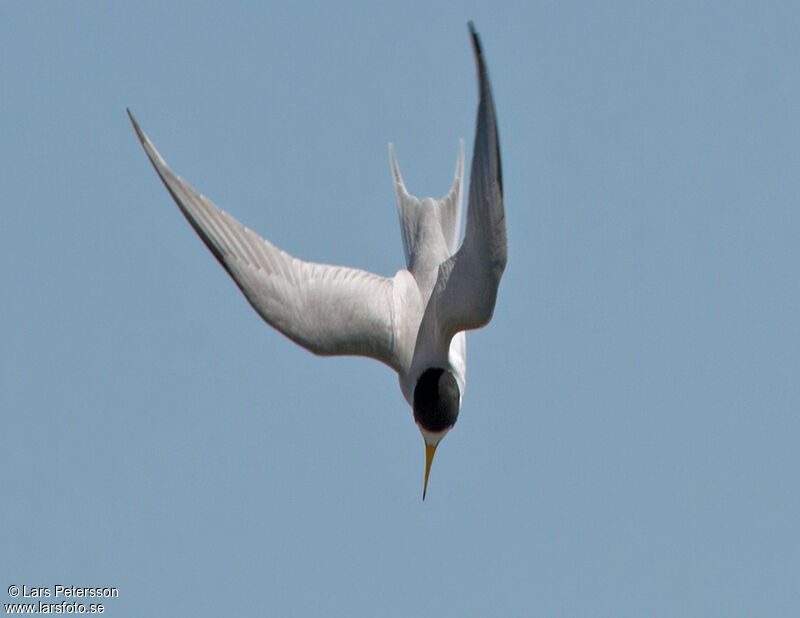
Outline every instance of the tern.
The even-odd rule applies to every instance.
[[[173,173],[129,111],[128,115],[147,156],[180,210],[256,311],[269,324],[301,346],[318,355],[359,355],[379,360],[397,372],[402,393],[413,410],[414,419],[424,439],[426,458],[423,494],[425,500],[430,469],[437,446],[456,423],[466,383],[466,330],[484,327],[493,315],[499,284],[508,257],[500,155],[494,103],[478,34],[470,21],[469,28],[477,71],[479,100],[469,188],[466,225],[460,246],[464,160],[464,142],[460,141],[454,181],[446,197],[419,199],[407,191],[391,143],[389,147],[406,267],[389,278],[358,269],[303,261],[284,252],[243,225]]]

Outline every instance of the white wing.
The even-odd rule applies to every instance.
[[[502,189],[502,179],[498,137],[493,98],[478,36],[470,22],[479,86],[479,103],[468,200],[467,223],[463,242],[457,253],[440,265],[436,286],[423,321],[436,323],[425,324],[426,331],[439,339],[439,344],[448,343],[457,332],[482,327],[491,319],[495,304],[498,286],[507,261],[507,241]]]
[[[395,290],[395,280],[357,269],[304,262],[275,247],[213,204],[170,170],[163,159],[128,111],[135,130],[154,168],[186,218],[214,255],[234,280],[256,311],[271,325],[298,344],[318,355],[361,355],[376,359],[399,371],[403,368],[396,340],[395,305],[402,300]]]

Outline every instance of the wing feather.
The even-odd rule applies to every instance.
[[[469,23],[477,68],[479,88],[479,101],[468,200],[467,220],[464,239],[458,252],[440,266],[436,287],[425,318],[436,320],[438,335],[448,342],[458,331],[480,328],[489,322],[493,314],[499,283],[507,261],[507,239],[502,188],[502,176],[497,126],[493,97],[478,35]]]
[[[171,171],[164,160],[128,111],[135,130],[153,166],[181,211],[212,253],[234,280],[252,306],[264,320],[295,342],[318,355],[361,355],[376,359],[399,371],[402,365],[395,336],[398,295],[395,289],[395,280],[357,269],[302,261],[277,248],[198,193],[187,183]]]

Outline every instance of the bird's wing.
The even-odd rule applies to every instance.
[[[170,170],[161,156],[128,111],[135,130],[153,166],[183,214],[213,254],[234,280],[256,311],[271,325],[298,344],[318,355],[359,355],[374,358],[399,371],[402,367],[395,335],[396,331],[395,318],[400,300],[393,280],[358,269],[306,262],[293,257],[262,238],[215,205]]]
[[[470,28],[477,69],[479,88],[479,102],[468,198],[467,222],[462,245],[454,255],[440,265],[437,281],[425,318],[436,322],[434,330],[441,343],[448,342],[457,332],[482,327],[488,323],[493,313],[499,282],[505,267],[507,258],[507,239],[503,201],[500,153],[493,97],[478,35],[470,22]]]

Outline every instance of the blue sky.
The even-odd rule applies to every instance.
[[[2,303],[0,373],[3,488],[0,503],[0,598],[8,602],[7,586],[117,586],[121,597],[107,601],[106,615],[435,616],[786,616],[800,607],[800,448],[800,242],[799,8],[790,2],[432,3],[6,3],[0,5]],[[492,324],[468,337],[468,384],[458,425],[440,445],[425,503],[421,502],[425,448],[392,372],[372,360],[315,358],[263,324],[187,224],[152,171],[124,114],[129,106],[174,170],[254,230],[301,258],[361,267],[389,276],[404,265],[386,144],[393,141],[408,188],[418,195],[443,195],[450,187],[460,137],[471,150],[477,94],[466,23],[471,18],[482,37],[499,116],[510,255]]]

